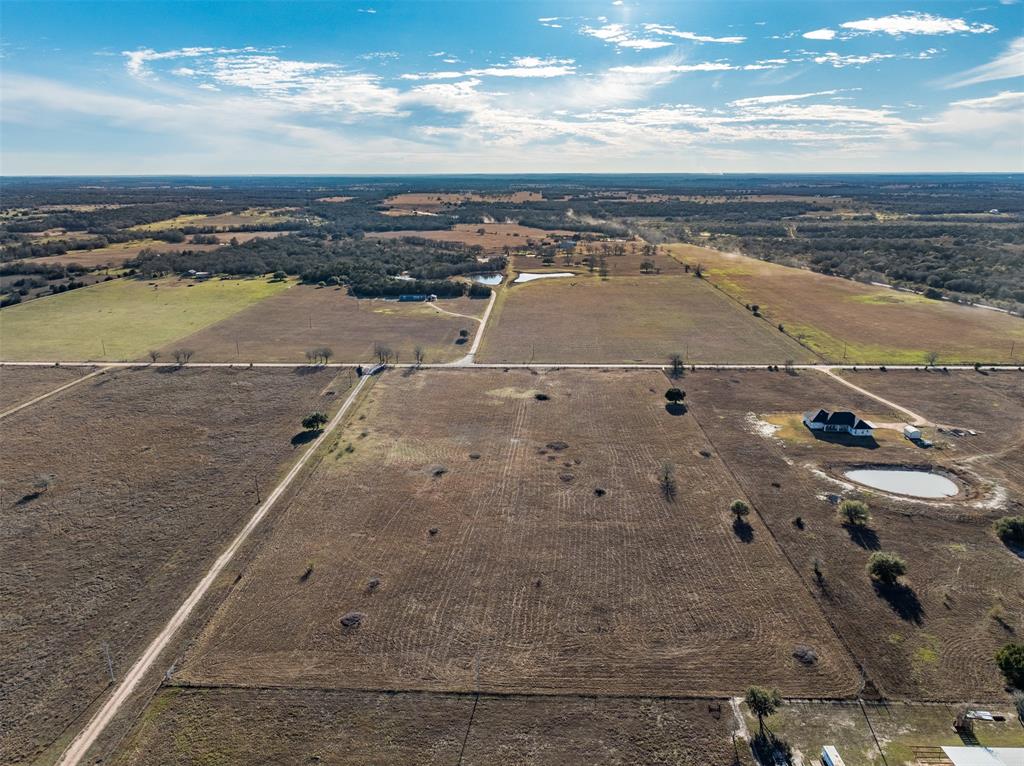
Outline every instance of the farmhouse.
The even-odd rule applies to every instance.
[[[810,430],[819,430],[827,432],[841,432],[856,436],[870,436],[874,428],[873,424],[858,417],[851,411],[838,411],[832,412],[822,409],[816,411],[806,412],[803,417],[803,422]]]

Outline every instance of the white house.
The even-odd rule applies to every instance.
[[[829,432],[839,432],[857,436],[870,436],[874,428],[873,424],[858,417],[851,411],[837,411],[833,412],[823,409],[804,413],[803,424],[811,430]]]

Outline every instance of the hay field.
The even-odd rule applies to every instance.
[[[703,702],[667,700],[481,696],[420,693],[385,693],[320,690],[260,690],[171,687],[160,692],[113,762],[122,766],[217,762],[240,763],[267,762],[297,766],[314,762],[358,764],[449,764],[460,762],[466,766],[523,763],[551,766],[588,763],[631,765],[636,763],[699,764],[703,766],[750,766],[749,754],[734,750],[731,735],[732,716],[727,704],[717,719]]]
[[[720,696],[739,693],[750,683],[774,683],[790,694],[855,694],[860,683],[855,669],[805,588],[758,521],[738,535],[727,506],[742,493],[691,417],[667,413],[662,395],[668,383],[659,372],[429,372],[388,374],[374,385],[359,416],[344,429],[287,509],[250,569],[206,627],[175,678],[185,684],[409,690]],[[672,501],[659,488],[658,473],[665,462],[673,463],[679,491]],[[792,655],[796,645],[814,646],[821,661],[804,667]],[[344,628],[338,621],[352,610],[366,615],[358,629]]]
[[[991,522],[1018,500],[999,489],[1000,475],[964,448],[923,450],[904,439],[878,439],[876,443],[810,437],[805,429],[797,438],[779,430],[774,436],[760,434],[755,419],[766,422],[773,414],[799,412],[821,406],[884,415],[878,403],[818,373],[702,372],[687,375],[683,384],[693,402],[691,412],[725,462],[864,669],[872,687],[893,700],[1005,700],[1002,678],[992,659],[996,650],[1024,628],[1024,578],[1019,577],[1021,561],[994,536]],[[890,465],[934,465],[974,476],[971,492],[943,502],[927,502],[877,493],[836,480],[844,466],[866,463]],[[870,554],[877,549],[899,553],[907,562],[906,587],[876,591],[865,570]],[[836,517],[838,498],[861,496],[871,505],[872,519],[867,532],[845,529]],[[914,390],[928,384],[921,379],[888,394],[897,402],[912,406]],[[949,416],[963,427],[985,428],[968,410]],[[1020,435],[1006,429],[998,446],[1009,448]],[[1022,469],[1020,450],[1000,458]],[[816,559],[823,573],[823,583],[817,584],[813,569]],[[991,406],[1001,397],[976,391]]]
[[[771,324],[783,323],[785,330],[830,361],[864,364],[924,364],[929,351],[939,353],[939,364],[1020,361],[1024,356],[1024,319],[985,309],[964,306],[776,264],[690,245],[665,245],[671,254],[692,266],[703,263],[709,280],[742,303],[758,304]],[[1012,343],[1016,343],[1016,358],[1010,359]]]
[[[555,236],[571,236],[572,232],[557,230],[545,230],[508,223],[492,223],[490,224],[457,224],[449,230],[375,232],[366,236],[384,239],[393,239],[405,237],[416,237],[436,241],[449,241],[482,246],[487,253],[500,253],[507,247],[513,250],[535,246]]]
[[[477,360],[483,362],[592,362],[596,363],[667,362],[670,353],[683,353],[687,362],[782,363],[788,360],[815,361],[809,351],[692,276],[667,276],[615,277],[604,280],[594,276],[547,279],[503,288],[499,293]]]
[[[306,349],[325,345],[334,351],[334,362],[367,362],[373,359],[375,342],[387,345],[400,356],[398,361],[412,363],[414,346],[424,347],[427,362],[446,362],[464,356],[480,323],[472,319],[448,315],[425,303],[402,303],[392,300],[358,300],[340,289],[295,285],[224,320],[207,326],[190,336],[176,340],[165,348],[166,353],[178,345],[196,350],[195,361],[251,361],[304,362]],[[446,311],[473,316],[482,311],[487,301],[462,298],[438,300],[435,305]],[[470,331],[470,341],[462,344],[457,343],[461,328]]]
[[[287,288],[289,283],[256,279],[234,280],[213,280],[197,283],[169,278],[149,283],[137,280],[119,279],[5,308],[0,313],[0,357],[6,360],[77,360],[137,360],[143,358],[149,349],[159,348],[240,311]]]
[[[31,761],[81,715],[108,686],[107,651],[116,675],[123,675],[256,506],[254,476],[267,491],[296,453],[291,441],[303,416],[315,409],[330,410],[348,387],[346,374],[333,384],[334,372],[169,369],[109,371],[60,394],[47,405],[32,406],[0,421],[0,543],[6,563],[0,574],[0,609],[4,623],[0,652],[5,681],[0,688],[0,763]],[[51,477],[48,489],[35,484],[42,474]]]
[[[276,209],[254,208],[235,213],[205,214],[187,214],[164,220],[132,227],[131,231],[156,231],[173,229],[185,226],[211,226],[224,231],[243,226],[269,225],[291,219],[296,208],[284,208]]]

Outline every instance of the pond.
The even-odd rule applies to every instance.
[[[514,283],[524,283],[540,279],[551,278],[568,277],[575,276],[575,274],[570,272],[538,273],[529,273],[523,272],[518,275],[514,281]]]
[[[934,473],[920,470],[892,468],[890,469],[859,469],[847,471],[844,476],[854,481],[878,489],[892,493],[914,497],[933,499],[953,497],[958,494],[958,486],[947,477]]]
[[[503,279],[502,274],[478,274],[476,275],[472,275],[472,280],[480,284],[489,285],[497,285],[501,283]]]

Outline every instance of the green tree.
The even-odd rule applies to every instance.
[[[311,431],[316,430],[320,430],[328,423],[329,419],[325,413],[317,411],[303,418],[302,423],[303,428]]]
[[[1001,648],[996,654],[996,663],[1010,684],[1024,690],[1024,643],[1010,643]]]
[[[838,511],[841,519],[846,523],[855,526],[865,526],[870,519],[869,507],[865,502],[858,500],[848,500],[841,501]]]
[[[745,699],[748,708],[758,717],[759,730],[762,735],[764,734],[764,718],[772,715],[782,703],[780,692],[776,689],[768,689],[757,686],[750,686],[747,691]]]
[[[730,510],[736,517],[737,521],[750,514],[750,508],[748,504],[742,500],[738,499],[732,502],[730,506]]]
[[[1024,546],[1024,516],[1008,516],[998,519],[995,523],[995,529],[996,533],[1002,541],[1008,545]]]
[[[886,585],[894,585],[906,572],[906,564],[898,554],[885,552],[876,552],[871,555],[866,569],[872,578]]]
[[[674,404],[681,404],[685,398],[686,395],[684,391],[678,388],[671,388],[666,391],[665,396],[669,403]]]

